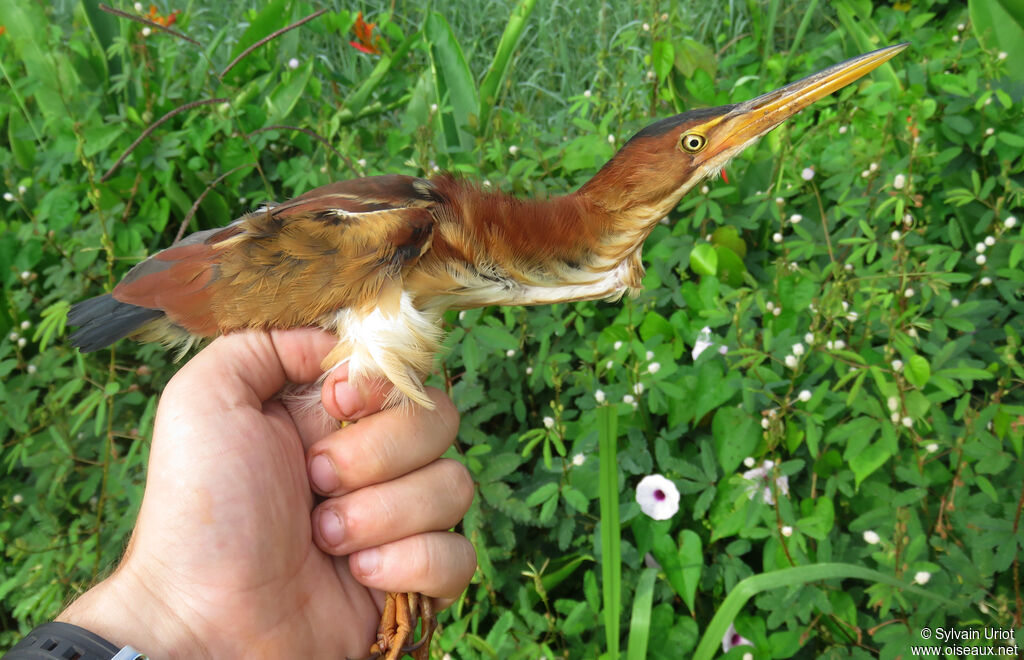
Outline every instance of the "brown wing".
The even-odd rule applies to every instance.
[[[257,210],[220,229],[198,232],[134,267],[112,293],[115,300],[165,312],[170,321],[194,334],[205,335],[246,327],[296,327],[316,324],[327,314],[342,308],[375,304],[386,283],[397,280],[429,247],[435,222],[429,208],[434,204],[430,182],[412,177],[394,175],[359,179],[327,185],[284,203]]]

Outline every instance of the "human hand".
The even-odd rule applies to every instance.
[[[128,643],[155,658],[324,657],[364,657],[374,638],[385,591],[425,593],[443,606],[463,592],[475,569],[475,553],[465,537],[445,531],[460,519],[472,500],[473,484],[463,465],[439,457],[455,438],[458,416],[449,398],[437,390],[429,391],[437,409],[380,410],[386,391],[360,392],[348,384],[342,368],[331,375],[321,391],[325,409],[335,418],[361,421],[324,436],[318,419],[291,413],[274,396],[286,382],[312,382],[320,375],[319,362],[337,340],[318,330],[246,332],[219,338],[195,357],[167,384],[158,408],[144,498],[131,542],[117,571],[72,604],[58,619],[93,631],[120,646]],[[325,499],[315,507],[309,476]]]

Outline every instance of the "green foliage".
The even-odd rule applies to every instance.
[[[314,12],[298,1],[186,8],[171,27],[201,44],[99,11],[95,5],[2,2],[0,133],[4,196],[0,206],[0,554],[0,648],[5,648],[116,564],[139,504],[157,395],[176,366],[160,348],[123,343],[96,355],[80,356],[64,343],[67,304],[107,290],[131,265],[183,232],[222,224],[265,200],[287,198],[334,179],[393,172],[427,174],[447,168],[521,195],[553,196],[580,184],[646,121],[686,108],[744,100],[870,48],[908,40],[912,47],[890,64],[793,119],[730,164],[727,178],[693,190],[647,241],[645,293],[623,302],[472,310],[449,316],[447,351],[432,382],[448,389],[463,413],[459,441],[450,453],[472,470],[479,493],[461,528],[477,548],[480,568],[469,591],[443,617],[436,652],[461,657],[679,658],[715,652],[730,621],[757,657],[907,657],[921,627],[1019,628],[1024,468],[1024,369],[1021,356],[1024,303],[1022,169],[1019,18],[1010,2],[836,3],[594,3],[499,3],[485,12],[465,6],[362,8],[376,27],[375,55],[351,48],[355,10],[333,11],[261,44],[275,31]],[[658,472],[675,482],[682,508],[671,520],[654,521],[641,512],[632,492],[642,476]]]

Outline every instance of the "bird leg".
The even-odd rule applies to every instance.
[[[428,660],[430,642],[437,625],[431,599],[418,593],[396,593],[388,592],[385,596],[385,602],[377,634],[377,641],[370,647],[371,659],[397,660],[408,653],[415,660]],[[417,619],[422,621],[422,638],[413,644],[407,644]]]

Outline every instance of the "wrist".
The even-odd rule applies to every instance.
[[[182,619],[150,584],[122,565],[114,574],[95,586],[73,602],[57,617],[57,621],[76,625],[104,638],[119,648],[130,645],[152,658],[168,659],[179,658],[202,658],[208,656],[206,650]]]

